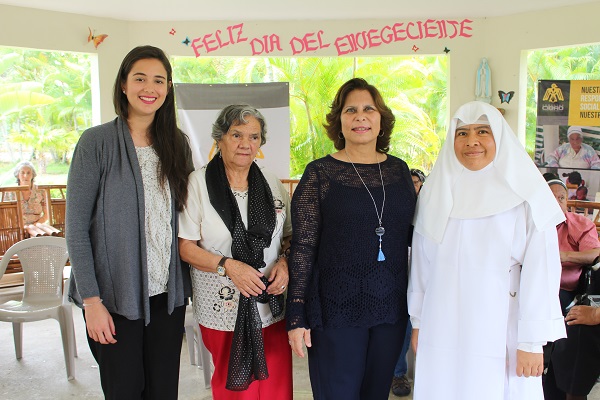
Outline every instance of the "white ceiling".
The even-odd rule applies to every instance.
[[[0,0],[0,4],[64,12],[133,21],[192,21],[211,20],[234,21],[269,20],[351,20],[374,19],[450,18],[478,18],[502,16],[571,5],[598,2],[598,0],[411,0],[291,0],[109,0]]]

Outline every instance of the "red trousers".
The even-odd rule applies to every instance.
[[[293,400],[292,356],[284,320],[262,329],[266,361],[269,375],[269,379],[253,381],[246,391],[232,391],[225,389],[231,344],[233,337],[233,332],[210,329],[200,325],[202,340],[211,354],[215,368],[211,381],[213,400]]]

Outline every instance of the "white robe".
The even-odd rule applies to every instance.
[[[488,217],[464,220],[450,218],[440,245],[415,232],[412,247],[412,264],[408,295],[408,304],[413,326],[419,330],[413,400],[543,400],[541,378],[516,377],[516,351],[518,343],[525,347],[542,344],[566,336],[558,298],[561,269],[556,229],[536,230],[527,204],[523,203],[507,211]]]

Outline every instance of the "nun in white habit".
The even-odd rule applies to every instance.
[[[412,265],[408,293],[408,307],[414,329],[412,343],[416,353],[414,400],[543,400],[541,377],[543,370],[542,346],[566,335],[558,297],[561,268],[556,228],[564,217],[545,181],[498,110],[489,104],[475,101],[461,106],[451,121],[447,138],[436,163],[418,199],[412,248]]]

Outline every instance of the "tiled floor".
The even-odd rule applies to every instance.
[[[20,361],[16,360],[13,346],[12,325],[8,323],[0,323],[0,399],[7,400],[34,399],[38,400],[63,399],[102,399],[98,370],[87,345],[82,315],[78,309],[74,309],[74,315],[79,355],[76,361],[76,379],[72,381],[67,380],[58,323],[54,319],[24,324],[23,347],[23,357]],[[182,351],[180,381],[180,400],[208,400],[212,398],[209,390],[204,389],[202,370],[190,364],[185,341]],[[312,399],[306,361],[294,356],[294,400],[307,400]],[[598,384],[588,399],[593,400],[600,400],[600,388]],[[389,399],[412,399],[412,396],[400,398],[390,394]],[[5,302],[0,293],[0,303]]]
[[[75,380],[69,381],[67,379],[58,322],[49,320],[27,323],[23,325],[23,359],[16,360],[14,350],[11,323],[0,323],[0,399],[7,400],[34,399],[39,400],[62,399],[103,399],[102,392],[100,387],[98,369],[87,345],[83,320],[80,310],[74,307],[74,315],[78,355],[76,362]],[[205,389],[202,371],[198,367],[190,365],[187,347],[185,341],[182,349],[179,398],[183,400],[211,400],[211,391]],[[308,378],[306,359],[294,358],[294,400],[309,400],[313,399]],[[0,295],[0,303],[7,300]],[[391,394],[389,399],[400,399]]]

